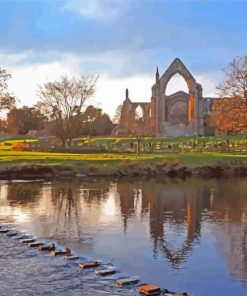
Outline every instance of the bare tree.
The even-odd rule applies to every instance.
[[[226,77],[225,81],[224,81],[217,86],[217,89],[220,90],[222,96],[231,97],[238,97],[243,99],[246,107],[247,109],[247,55],[244,55],[246,56],[236,58],[231,61],[226,69],[222,70],[224,71]]]
[[[92,97],[93,97],[98,76],[91,75],[93,76],[82,76],[79,78],[72,77],[70,80],[67,76],[61,77],[59,81],[50,82],[46,83],[42,86],[39,85],[38,94],[41,99],[41,106],[53,120],[55,121],[58,134],[64,144],[69,148],[72,142],[72,138],[75,134],[74,127],[75,129],[75,121],[79,119],[85,104],[85,101]]]
[[[8,88],[7,82],[11,77],[11,76],[5,69],[1,69],[0,67],[0,111],[4,110],[9,109],[15,105],[15,100],[14,96],[9,93]]]
[[[136,152],[138,156],[140,155],[141,151],[141,145],[143,142],[144,138],[151,135],[151,131],[149,121],[145,120],[143,119],[145,118],[137,118],[135,121],[135,122],[134,126],[132,130],[132,134],[135,136],[136,140],[137,147]]]

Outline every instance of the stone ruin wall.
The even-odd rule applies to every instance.
[[[141,102],[132,102],[129,97],[129,93],[126,89],[126,96],[123,105],[119,125],[118,127],[119,135],[128,135],[133,134],[135,123],[136,125],[136,109],[140,106],[143,112],[143,121],[148,123],[152,134],[166,136],[180,136],[203,135],[207,133],[206,125],[204,120],[205,116],[208,112],[202,93],[203,90],[201,85],[197,83],[194,78],[185,66],[180,59],[176,58],[161,77],[159,77],[159,72],[157,67],[155,84],[151,88],[152,92],[151,103]],[[166,95],[166,91],[167,85],[171,78],[178,73],[183,77],[188,85],[189,93],[179,91],[169,96]]]

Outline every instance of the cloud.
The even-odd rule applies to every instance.
[[[155,66],[159,64],[162,60],[160,55],[147,53],[143,54],[138,52],[127,55],[123,52],[119,51],[112,51],[96,54],[95,53],[78,55],[70,53],[64,53],[53,51],[43,53],[42,58],[38,52],[29,51],[24,54],[0,54],[0,63],[1,67],[6,69],[12,74],[12,78],[9,83],[10,89],[19,99],[22,105],[32,105],[36,103],[38,99],[37,94],[37,85],[58,79],[63,75],[74,76],[96,74],[100,75],[98,82],[95,96],[91,102],[88,102],[101,108],[112,117],[118,105],[121,104],[125,96],[125,89],[129,88],[130,98],[134,101],[139,101],[150,102],[151,94],[151,88],[154,83],[155,75]],[[203,86],[203,96],[216,96],[215,86],[221,79],[222,73],[215,71],[210,72],[208,71],[202,72],[194,71],[189,67],[197,82]],[[189,91],[182,77],[174,76],[170,81],[167,88],[168,95],[180,90]],[[167,57],[165,65],[159,66],[160,75],[162,75],[172,60]],[[156,60],[151,62],[156,65],[146,66],[150,56],[154,56]]]
[[[38,100],[37,93],[38,85],[44,83],[48,81],[52,81],[58,79],[62,75],[73,76],[69,68],[61,64],[57,63],[49,63],[51,64],[46,64],[34,66],[30,66],[14,68],[11,69],[12,78],[9,82],[9,88],[17,97],[20,101],[20,105],[31,105],[35,104]]]
[[[197,82],[201,84],[203,88],[203,96],[206,97],[212,97],[217,96],[216,86],[219,81],[220,81],[222,77],[222,73],[218,71],[219,72],[216,71],[214,72],[198,73],[194,75],[193,73],[193,75]],[[170,95],[177,91],[181,90],[185,92],[188,92],[188,87],[185,81],[180,74],[175,74],[170,80],[167,85],[166,92],[167,95]]]
[[[8,68],[12,75],[9,85],[10,89],[14,92],[21,102],[21,105],[34,105],[38,100],[37,93],[37,85],[42,84],[48,81],[58,80],[61,75],[66,75],[70,77],[80,75],[81,73],[81,66],[78,66],[78,62],[80,61],[80,57],[69,55],[65,55],[60,61],[36,64],[36,65],[12,66]],[[112,117],[113,116],[118,105],[122,103],[125,97],[125,89],[128,88],[130,97],[133,102],[150,102],[151,94],[151,88],[154,83],[154,77],[153,73],[149,74],[138,74],[121,77],[114,77],[107,74],[107,72],[103,72],[100,76],[96,86],[96,92],[94,98],[86,103],[88,104],[92,104],[101,108]],[[219,79],[219,72],[213,72],[211,73],[203,73],[195,74],[194,76],[198,82],[202,84],[204,92],[204,96],[216,96],[215,86]],[[184,82],[181,79],[175,78],[169,82],[169,92],[173,93],[179,90],[183,89]],[[101,57],[95,57],[98,62]],[[185,84],[185,91],[187,91]]]
[[[78,13],[85,18],[100,21],[106,22],[111,21],[115,19],[124,12],[129,9],[131,5],[133,5],[135,1],[133,0],[118,1],[116,0],[86,0],[82,1],[74,0],[70,0],[65,3],[64,9],[72,11]]]

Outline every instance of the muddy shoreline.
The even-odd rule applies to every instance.
[[[79,171],[73,167],[65,166],[54,166],[38,165],[22,166],[0,167],[0,180],[37,180],[42,179],[46,180],[83,178],[98,177],[119,177],[117,178],[126,177],[149,177],[162,176],[170,178],[202,177],[205,178],[234,177],[247,177],[247,165],[231,165],[213,164],[215,165],[210,165],[194,167],[180,166],[173,167],[171,166],[148,166],[144,167],[134,166],[129,166],[111,169],[99,168],[91,168],[87,170]]]

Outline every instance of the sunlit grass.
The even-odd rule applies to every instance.
[[[165,159],[171,161],[178,159],[180,165],[193,166],[198,166],[216,163],[218,161],[226,163],[231,163],[232,161],[236,161],[240,163],[247,163],[247,153],[241,153],[234,154],[228,153],[182,153],[178,154],[172,153],[150,154],[142,154],[138,156],[134,154],[103,153],[95,154],[82,154],[60,153],[39,152],[19,151],[0,151],[0,166],[37,164],[55,166],[58,165],[63,165],[76,167],[83,166],[94,165],[99,166],[114,167],[125,161],[136,161],[140,164],[154,164],[159,161]]]
[[[11,144],[16,143],[21,143],[28,142],[26,143],[32,142],[36,142],[40,140],[36,139],[9,139],[11,140],[5,140],[0,142],[3,143]]]

